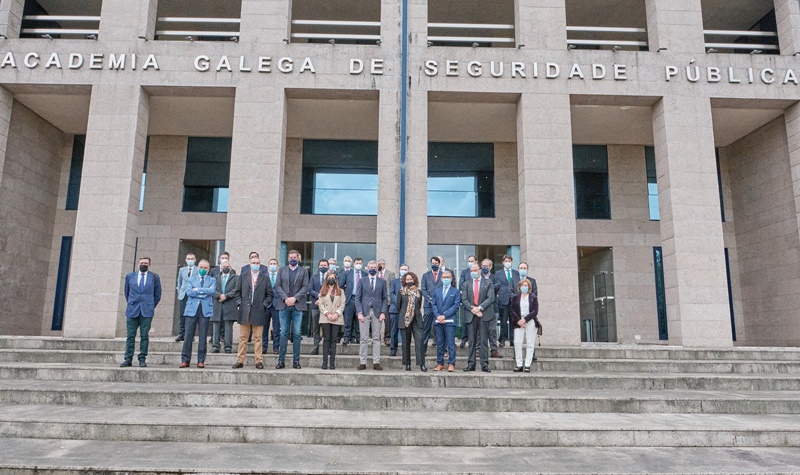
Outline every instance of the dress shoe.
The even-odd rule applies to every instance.
[[[145,368],[146,366],[147,368],[147,364],[145,360],[140,360],[139,363],[139,367]]]
[[[524,367],[524,372],[528,373],[532,372],[531,371],[530,367],[526,367],[528,366]]]
[[[256,362],[255,368],[258,369],[263,369],[264,367],[263,363],[261,362],[257,363]]]
[[[293,365],[293,369],[301,369],[301,366],[299,362],[294,362]]]
[[[463,372],[472,372],[476,371],[476,367],[471,365],[464,368]]]
[[[384,338],[384,342],[385,346],[390,346],[390,343],[389,338]]]
[[[215,348],[211,351],[214,353],[220,353],[220,348]]]
[[[356,369],[361,370],[366,370],[366,365],[364,364],[359,364],[358,368]]]
[[[534,354],[533,359],[534,362],[537,361],[537,358]]]
[[[450,364],[449,366],[448,364],[448,368],[447,371],[450,372],[454,372],[455,370],[455,369],[454,365]]]
[[[434,369],[435,372],[441,371],[445,369],[444,365],[440,364],[438,364]]]
[[[124,360],[120,365],[120,367],[128,367],[132,366],[132,360]]]
[[[187,362],[183,362],[180,364],[180,368],[187,368],[191,365]]]
[[[505,342],[501,342],[503,341],[499,342],[498,347],[502,348],[505,347]]]
[[[405,365],[405,371],[411,371],[411,366],[409,365]]]
[[[459,348],[465,348],[467,344],[467,342],[466,341],[462,341],[459,345]]]
[[[335,370],[336,368],[335,364],[336,363],[332,362],[330,364],[330,370]]]
[[[328,367],[327,363],[323,362],[322,367],[321,365],[321,369],[326,370],[328,369]]]
[[[519,366],[518,366],[512,371],[515,372],[521,372],[523,371],[523,367]]]
[[[373,364],[373,370],[383,371],[383,368],[380,363],[377,363]]]
[[[278,362],[275,368],[276,369],[285,369],[285,363],[283,362]]]
[[[197,363],[197,368],[205,368],[205,366],[204,362],[199,362],[201,363]]]
[[[491,371],[492,370],[488,367],[482,367],[481,371],[483,372],[490,373]]]
[[[502,355],[496,350],[495,350],[490,353],[490,357],[495,358],[502,358]]]
[[[230,349],[226,349],[225,352],[227,354],[231,354],[232,352],[232,350]]]
[[[234,369],[244,368],[242,367],[244,366],[242,362],[238,362],[238,361],[231,367]]]
[[[420,370],[423,372],[427,372],[428,370],[427,366],[423,364],[423,365],[420,366]]]
[[[175,342],[179,342],[184,341],[184,337],[182,336],[178,336],[177,338],[176,336]]]
[[[277,349],[273,350],[273,354],[276,355],[280,354],[279,353],[279,351],[280,350]]]
[[[313,349],[312,350],[310,353],[310,355],[319,355],[319,349],[317,348]]]
[[[390,352],[389,356],[392,357],[396,357],[397,355],[397,351],[390,351]]]

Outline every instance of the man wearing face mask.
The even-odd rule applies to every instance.
[[[495,298],[494,286],[491,280],[482,276],[484,265],[488,272],[492,261],[484,260],[480,268],[476,262],[470,269],[470,278],[461,283],[461,303],[467,312],[465,318],[471,344],[469,349],[467,366],[463,371],[470,372],[476,370],[476,356],[480,346],[480,359],[482,372],[490,372],[489,363],[489,337],[491,329],[496,326],[496,320],[493,303]]]
[[[245,360],[248,341],[252,333],[254,343],[255,365],[256,369],[263,369],[263,350],[262,339],[264,326],[266,322],[269,308],[273,300],[273,291],[267,274],[261,272],[261,265],[258,253],[252,252],[251,254],[249,270],[239,278],[239,287],[240,303],[238,321],[240,328],[240,338],[238,347],[237,362],[233,365],[234,369],[242,368]]]
[[[428,343],[432,329],[434,316],[431,308],[431,304],[433,297],[433,291],[442,287],[442,281],[441,279],[442,273],[440,269],[441,260],[437,255],[430,258],[430,266],[431,270],[423,274],[421,281],[421,292],[424,298],[423,315],[423,344],[424,354],[427,354]]]
[[[461,302],[460,291],[453,285],[453,272],[445,269],[442,273],[442,287],[433,291],[431,306],[435,321],[434,320],[435,335],[437,343],[437,366],[434,371],[441,371],[445,369],[444,362],[445,349],[448,353],[447,372],[455,371],[456,354],[455,339],[456,316]]]
[[[356,314],[356,303],[354,298],[356,294],[357,288],[361,281],[368,275],[362,268],[363,259],[359,257],[356,257],[352,268],[344,272],[339,278],[339,286],[345,292],[346,304],[344,314],[344,333],[342,345],[346,346],[350,343],[356,343],[358,335],[358,324],[353,322]],[[344,260],[346,268],[349,257],[348,255]]]
[[[127,334],[125,355],[121,367],[131,367],[134,354],[136,334],[139,330],[140,340],[139,367],[147,367],[146,360],[148,354],[149,340],[149,333],[155,309],[161,298],[161,287],[159,275],[149,271],[151,261],[149,257],[141,257],[139,261],[138,271],[127,274],[125,280],[124,292],[127,304],[125,313]]]
[[[212,320],[212,346],[214,354],[220,352],[220,337],[224,338],[224,349],[226,354],[230,354],[232,350],[232,333],[233,323],[238,320],[238,308],[241,302],[239,291],[239,277],[227,259],[220,259],[221,264],[217,269],[217,274],[213,276],[217,282],[217,287],[213,295],[214,313]]]
[[[519,272],[513,269],[513,258],[507,254],[502,257],[503,269],[495,272],[495,289],[499,310],[500,332],[499,339],[499,347],[504,347],[510,336],[509,328],[510,304],[512,298],[516,293],[520,278]]]
[[[355,297],[361,336],[359,353],[360,361],[359,370],[365,370],[369,346],[372,345],[372,361],[374,370],[383,370],[380,360],[381,327],[388,312],[388,294],[386,281],[377,276],[378,266],[376,261],[369,261],[368,266],[368,278],[362,279],[357,288],[357,292]]]
[[[176,342],[184,340],[185,332],[185,319],[184,315],[186,304],[186,295],[184,291],[184,283],[191,277],[197,274],[197,269],[195,265],[196,261],[196,256],[192,253],[187,253],[185,257],[186,266],[179,269],[176,287],[178,293],[179,309],[180,318],[179,319],[179,327],[178,334],[175,340]]]
[[[461,283],[465,282],[470,279],[471,267],[476,264],[477,260],[474,255],[469,255],[467,263],[467,267],[461,271],[459,281],[459,288]],[[465,322],[466,314],[467,310],[462,307],[461,312],[462,339],[459,347],[462,348],[466,347],[469,343],[469,334],[467,326]]]
[[[343,262],[343,268],[342,273],[346,272],[352,269],[353,261],[353,260],[349,255],[344,257]]]
[[[218,284],[220,283],[221,267],[223,263],[230,261],[230,255],[226,250],[219,255],[218,261],[218,265],[210,269],[209,275],[215,279]],[[224,337],[224,325],[220,329],[220,334],[217,335],[217,341],[213,341],[213,328],[214,320],[213,317],[209,330],[209,342],[214,346],[219,347],[220,339]],[[215,304],[217,303],[216,297],[214,300]]]
[[[300,255],[298,251],[292,249],[288,254],[289,265],[279,269],[277,276],[277,282],[275,286],[276,302],[275,306],[279,311],[281,330],[280,346],[276,370],[285,368],[285,357],[290,332],[293,339],[293,369],[300,369],[301,327],[303,314],[307,306],[306,299],[308,291],[309,277],[306,268],[300,266]]]
[[[181,355],[182,361],[180,367],[185,368],[189,367],[191,361],[193,336],[197,329],[200,336],[198,345],[197,368],[204,368],[207,349],[207,341],[205,337],[210,319],[213,315],[213,296],[216,286],[216,280],[209,275],[209,262],[203,258],[198,264],[198,273],[184,282],[184,290],[188,298],[184,314],[186,318],[186,332]]]
[[[399,336],[398,315],[398,296],[403,287],[402,279],[407,274],[409,269],[407,264],[402,264],[399,271],[400,277],[392,280],[389,285],[389,301],[390,305],[389,310],[390,320],[389,324],[390,332],[390,356],[396,356]]]
[[[266,315],[266,321],[263,329],[262,348],[263,353],[269,353],[269,347],[270,339],[272,340],[273,352],[276,356],[279,352],[281,327],[280,324],[279,311],[275,308],[276,300],[274,297]],[[277,275],[279,268],[277,259],[271,258],[267,267],[267,273],[274,296],[275,290],[275,286],[277,282]],[[272,326],[272,332],[270,337],[270,323]]]
[[[491,352],[490,356],[493,358],[500,358],[502,357],[498,350],[497,341],[497,330],[496,325],[498,312],[498,305],[495,292],[493,299],[493,310],[492,314],[494,318],[494,322],[492,326],[490,326],[489,341],[489,345]],[[481,276],[490,282],[494,289],[496,289],[496,280],[495,275],[491,271],[493,268],[493,261],[489,259],[484,259],[481,263]]]
[[[337,277],[340,275],[340,271],[337,265],[337,260],[332,257],[328,259],[328,263],[330,271],[333,271]]]
[[[384,259],[378,259],[378,271],[377,276],[385,280],[387,284],[387,298],[389,298],[389,290],[390,284],[395,278],[394,272],[391,271],[386,268],[386,263]],[[384,343],[386,346],[390,346],[391,328],[390,319],[385,321],[384,328]]]
[[[318,262],[318,272],[311,277],[309,281],[308,293],[311,297],[311,308],[310,317],[311,331],[314,344],[310,355],[319,355],[320,329],[319,309],[317,302],[321,290],[325,282],[326,276],[330,268],[327,259],[320,259]]]
[[[520,277],[520,281],[527,279],[530,285],[530,292],[534,298],[538,298],[538,287],[535,279],[529,275],[529,269],[527,263],[521,262],[519,265],[518,270]]]

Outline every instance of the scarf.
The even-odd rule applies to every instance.
[[[408,302],[404,319],[406,328],[408,328],[414,317],[414,315],[416,304],[420,297],[420,293],[417,287],[410,287],[412,288],[404,287],[400,292],[408,298]]]

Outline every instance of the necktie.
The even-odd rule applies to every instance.
[[[379,275],[380,278],[383,278],[383,272],[381,271]]]
[[[373,292],[375,288],[375,278],[373,278],[375,277],[371,278],[371,285]]]
[[[433,278],[434,282],[437,282],[438,281],[437,276],[438,278],[438,272],[434,272],[433,274]]]
[[[274,288],[275,282],[275,274],[270,274],[271,284]]]
[[[356,288],[360,282],[360,271],[355,271],[355,280]]]
[[[188,272],[187,276],[190,277],[191,277],[192,273],[192,268],[194,267],[190,267],[188,268]]]
[[[204,279],[206,278],[202,277],[201,278],[201,287],[204,287]]]
[[[479,306],[479,296],[480,288],[479,279],[475,279],[474,282],[473,292],[474,296],[474,304],[475,306]]]
[[[139,279],[139,287],[140,289],[144,288],[145,282],[145,274],[141,274],[140,272]]]
[[[224,274],[223,279],[221,293],[225,293],[228,276]]]
[[[511,274],[510,270],[507,270],[506,273],[507,277],[507,281],[510,283],[512,281]]]

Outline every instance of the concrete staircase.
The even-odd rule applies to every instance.
[[[800,473],[800,350],[788,349],[705,350],[658,347],[593,346],[576,348],[540,347],[531,374],[513,373],[513,349],[505,348],[502,359],[492,359],[492,373],[462,373],[466,352],[460,349],[457,373],[433,373],[435,359],[429,358],[429,373],[403,371],[399,357],[388,358],[388,348],[383,347],[385,371],[357,371],[357,346],[340,347],[336,371],[320,370],[321,357],[308,355],[311,345],[303,344],[302,370],[274,370],[276,355],[265,355],[265,370],[255,370],[251,355],[243,369],[231,370],[236,355],[208,354],[206,369],[178,369],[180,344],[167,340],[151,340],[148,368],[118,368],[124,345],[122,340],[72,340],[57,338],[0,337],[0,473],[26,474],[115,473],[377,473]]]

